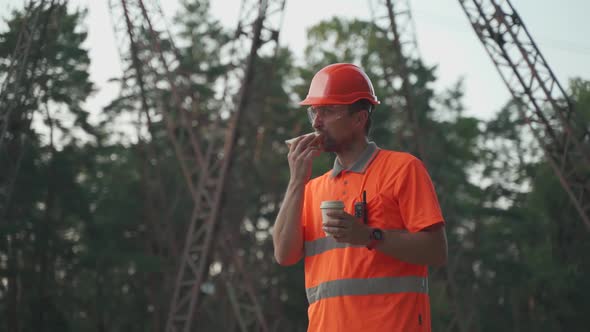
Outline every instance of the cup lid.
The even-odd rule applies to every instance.
[[[320,207],[320,209],[343,209],[344,207],[344,202],[340,200],[335,200],[331,201],[322,201]]]

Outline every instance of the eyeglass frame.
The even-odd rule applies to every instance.
[[[327,120],[330,122],[335,121],[343,117],[344,112],[340,112],[338,116],[334,118],[330,118],[330,115],[328,115],[328,119],[326,119],[326,111],[334,112],[339,110],[333,108],[333,107],[346,106],[345,112],[350,110],[350,104],[338,104],[336,105],[325,105],[311,106],[306,109],[309,122],[313,124],[319,113],[322,120]]]

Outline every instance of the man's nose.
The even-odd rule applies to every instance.
[[[312,125],[314,129],[319,129],[323,127],[323,121],[320,116],[316,116],[313,121]]]

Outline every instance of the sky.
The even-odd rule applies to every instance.
[[[437,80],[433,88],[439,92],[450,87],[460,79],[464,80],[466,114],[483,119],[490,119],[509,99],[509,93],[484,48],[477,37],[457,0],[410,0],[414,20],[419,51],[426,66],[436,66]],[[590,0],[511,0],[512,4],[520,15],[537,45],[564,88],[571,77],[579,77],[590,80],[590,21]],[[97,117],[104,106],[117,96],[118,85],[107,81],[120,75],[121,68],[107,0],[69,0],[73,5],[82,8],[88,8],[86,27],[89,34],[85,47],[89,50],[92,63],[90,67],[91,80],[96,84],[97,90],[87,102],[85,107]],[[306,45],[306,30],[321,21],[335,16],[353,18],[370,19],[368,0],[287,0],[286,10],[279,43],[290,48],[302,64],[303,51]],[[229,28],[234,29],[239,12],[240,0],[211,0],[211,14]],[[173,22],[173,16],[180,9],[179,0],[160,0],[167,22]],[[11,9],[22,7],[24,0],[0,0],[0,16],[6,18]],[[2,22],[0,30],[6,29]]]

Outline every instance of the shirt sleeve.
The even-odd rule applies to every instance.
[[[414,158],[409,162],[401,173],[395,189],[398,199],[400,212],[406,229],[411,232],[417,232],[427,227],[444,221],[434,187],[430,177],[422,162],[418,159]]]

